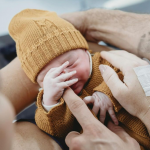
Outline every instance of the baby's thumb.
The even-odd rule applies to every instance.
[[[100,65],[99,68],[103,78],[105,82],[110,89],[114,97],[118,96],[117,95],[117,93],[122,92],[119,90],[123,89],[124,85],[123,83],[119,78],[116,72],[110,67],[106,65]]]

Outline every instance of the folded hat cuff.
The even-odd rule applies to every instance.
[[[68,51],[76,49],[88,49],[88,45],[86,41],[79,31],[75,30],[71,30],[73,31],[68,31],[60,33],[57,35],[49,36],[51,35],[39,39],[39,42],[36,42],[25,56],[22,60],[21,58],[22,69],[23,68],[26,74],[30,79],[33,83],[37,83],[36,79],[39,73],[42,69],[45,66],[52,60],[57,57],[63,54]]]

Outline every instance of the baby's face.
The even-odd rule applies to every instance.
[[[59,67],[60,66],[67,61],[69,61],[69,65],[68,66],[65,70],[64,72],[70,72],[76,70],[77,73],[70,79],[78,78],[78,82],[71,86],[72,90],[77,94],[79,94],[81,90],[82,90],[84,85],[87,81],[89,77],[90,71],[90,66],[89,57],[86,51],[81,49],[75,49],[77,50],[72,50],[63,54],[59,56],[53,60],[43,68],[43,69],[39,74],[37,78],[37,81],[42,88],[43,86],[43,81],[46,74],[51,68]]]

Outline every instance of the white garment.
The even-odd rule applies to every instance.
[[[147,66],[141,66],[133,68],[133,71],[134,69],[136,76],[137,74],[137,77],[144,91],[146,96],[150,96],[150,65],[145,65]]]

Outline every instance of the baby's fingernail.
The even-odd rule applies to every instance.
[[[75,78],[72,80],[77,81],[78,81],[78,78]]]
[[[64,64],[64,65],[69,64],[69,61],[66,61]]]
[[[107,68],[105,65],[100,65],[99,68],[102,75]]]
[[[71,72],[74,73],[72,74],[76,73],[76,70]]]

